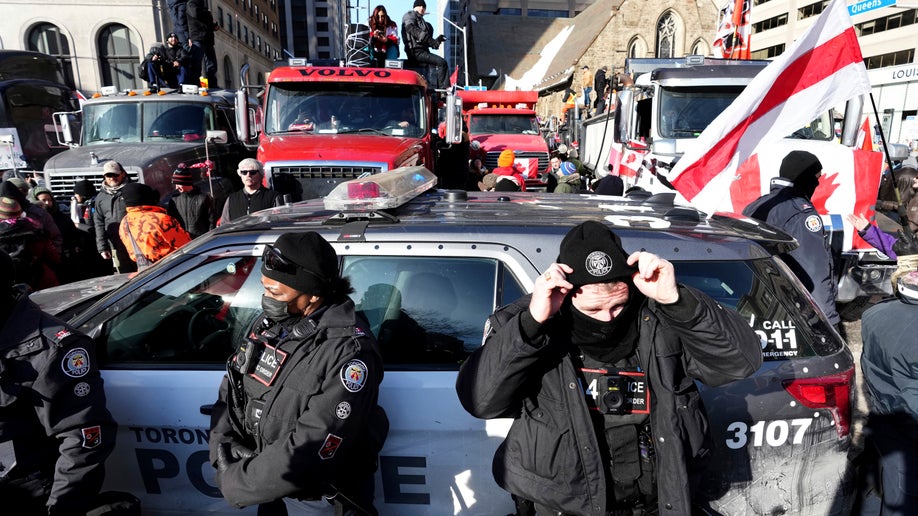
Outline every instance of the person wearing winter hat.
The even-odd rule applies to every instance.
[[[834,260],[829,242],[820,215],[810,201],[818,185],[822,170],[822,165],[818,158],[809,151],[791,151],[782,161],[779,170],[779,177],[771,178],[770,191],[743,208],[743,215],[769,224],[795,237],[799,244],[797,248],[781,256],[811,293],[819,308],[844,337],[844,330],[836,307],[837,287],[834,271]]]
[[[60,255],[52,245],[48,236],[39,223],[25,214],[18,199],[14,196],[4,194],[0,198],[0,250],[6,253],[13,259],[15,283],[25,284],[34,291],[59,285],[59,280],[55,270],[60,264]]]
[[[196,238],[214,228],[216,224],[216,213],[213,199],[209,194],[202,192],[200,188],[194,184],[193,177],[190,171],[184,167],[180,167],[173,172],[172,181],[175,191],[167,203],[167,212],[178,221],[183,228],[188,232],[192,239]]]
[[[678,283],[672,262],[646,251],[625,252],[620,237],[601,222],[589,220],[570,229],[561,241],[558,258],[535,280],[532,293],[494,312],[485,323],[485,342],[461,365],[455,388],[461,403],[472,416],[485,419],[513,416],[512,427],[495,455],[493,471],[497,483],[514,496],[518,514],[692,514],[694,489],[688,459],[701,456],[703,443],[711,437],[696,380],[714,387],[749,376],[762,365],[760,340],[741,315],[696,289]],[[564,461],[557,461],[558,443],[578,443],[565,448]]]
[[[568,161],[565,161],[560,164],[559,169],[556,175],[557,183],[553,191],[556,193],[579,193],[581,190],[581,183],[580,174],[577,172],[574,164]]]
[[[525,191],[525,179],[522,174],[517,168],[515,164],[515,152],[509,149],[505,149],[499,154],[498,161],[498,167],[492,170],[492,173],[502,177],[510,177],[519,187],[521,191]]]
[[[96,196],[92,213],[97,250],[103,259],[110,262],[117,273],[124,273],[136,271],[136,264],[131,258],[120,237],[120,224],[126,213],[125,205],[121,190],[132,181],[120,163],[113,160],[107,160],[103,166],[103,182],[100,191]]]
[[[63,237],[60,229],[55,222],[51,214],[35,203],[29,201],[29,189],[28,184],[21,179],[17,178],[11,178],[0,184],[0,195],[15,199],[18,203],[25,215],[38,225],[40,229],[46,232],[50,240],[51,245],[59,256],[63,249]]]
[[[444,58],[430,52],[430,49],[438,49],[446,38],[442,34],[434,39],[432,25],[423,19],[427,6],[425,0],[414,0],[412,9],[403,15],[401,27],[401,37],[408,58],[422,66],[429,66],[433,69],[428,78],[431,89],[444,90],[450,87],[448,79],[448,64]]]
[[[364,318],[358,315],[349,294],[353,292],[349,279],[340,275],[338,256],[332,246],[317,232],[282,233],[274,244],[266,244],[262,257],[263,312],[229,364],[212,415],[209,440],[210,460],[216,471],[216,484],[228,502],[235,507],[259,505],[258,514],[285,514],[284,497],[316,501],[327,495],[334,500],[336,515],[374,515],[374,474],[379,454],[389,430],[385,412],[378,404],[379,385],[383,378],[383,362],[377,343]],[[310,379],[311,388],[304,388],[304,379]],[[262,435],[271,435],[277,438],[263,440]]]
[[[144,183],[129,183],[121,190],[126,208],[126,214],[119,226],[119,235],[123,244],[128,251],[130,259],[137,263],[138,269],[151,265],[187,243],[191,240],[189,234],[184,230],[176,219],[166,213],[166,209],[156,204],[160,196],[155,190]]]

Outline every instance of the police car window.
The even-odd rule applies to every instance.
[[[349,277],[355,290],[352,297],[358,310],[365,316],[378,340],[387,368],[407,364],[423,364],[440,368],[456,368],[481,342],[484,323],[494,308],[510,296],[517,296],[524,291],[519,283],[496,259],[468,258],[345,256],[342,274]]]
[[[236,256],[211,259],[158,287],[143,293],[127,306],[120,308],[115,315],[101,323],[101,332],[95,339],[103,362],[223,363],[233,350],[233,343],[242,338],[259,312],[262,289],[258,258],[249,256]]]
[[[679,282],[696,288],[707,294],[720,303],[736,310],[745,318],[760,337],[763,344],[763,357],[766,361],[825,355],[837,352],[836,339],[822,339],[819,334],[830,332],[829,328],[819,317],[800,286],[787,269],[782,275],[780,264],[772,259],[747,262],[736,261],[712,262],[674,262]]]

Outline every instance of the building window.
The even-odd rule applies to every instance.
[[[629,43],[628,48],[628,58],[641,58],[646,57],[647,51],[647,47],[643,40],[635,36]]]
[[[798,10],[798,19],[804,19],[821,14],[825,8],[828,4],[828,0],[823,0],[823,1],[814,3],[803,7]]]
[[[317,40],[317,45],[321,47],[326,47],[330,46],[330,39],[327,37],[318,37]]]
[[[676,19],[672,12],[666,12],[660,19],[657,24],[657,39],[656,58],[670,58],[675,57],[676,33]]]
[[[223,22],[223,10],[222,6],[217,8],[218,14],[217,19],[220,26],[222,28],[224,27]]]
[[[136,75],[136,69],[141,60],[141,55],[128,27],[118,24],[112,24],[105,27],[100,31],[97,41],[97,51],[103,85],[113,85],[119,90],[141,87],[141,81]]]
[[[36,51],[51,55],[57,59],[59,67],[63,75],[66,84],[74,89],[75,85],[72,58],[69,42],[64,35],[62,35],[58,27],[49,23],[40,23],[32,28],[28,34],[28,50]]]
[[[875,56],[867,57],[865,60],[866,68],[871,69],[895,66],[909,64],[913,62],[915,55],[915,50],[914,48],[908,49]]]
[[[326,7],[317,7],[315,10],[315,16],[318,17],[327,18],[328,16],[328,8]]]
[[[698,40],[692,45],[692,49],[691,54],[696,55],[700,55],[704,56],[709,54],[709,48],[706,42],[702,40]]]
[[[232,15],[228,12],[226,15],[226,29],[229,34],[232,35],[234,34],[234,30],[233,19]]]
[[[758,50],[751,53],[751,59],[768,59],[776,57],[784,52],[785,48],[785,44],[780,44],[774,46]]]
[[[753,33],[757,33],[782,26],[786,25],[788,22],[788,17],[787,12],[778,16],[761,21],[752,25]]]
[[[225,88],[230,89],[234,89],[233,75],[233,67],[232,62],[229,56],[224,56],[222,70],[223,68],[223,84]]]
[[[916,13],[918,13],[918,9],[912,9],[904,12],[899,12],[889,16],[872,20],[858,24],[855,27],[859,36],[863,36],[895,29],[901,27],[916,24]]]
[[[328,32],[329,30],[329,23],[327,22],[317,22],[316,24],[316,28],[317,32]]]

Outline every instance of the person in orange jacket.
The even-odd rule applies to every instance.
[[[122,220],[119,229],[119,236],[127,249],[131,259],[137,262],[139,268],[152,264],[189,242],[191,238],[176,219],[167,214],[166,209],[157,205],[158,193],[150,187],[142,183],[127,183],[122,190],[122,196],[125,202],[126,214]]]

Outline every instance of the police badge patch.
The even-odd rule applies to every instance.
[[[90,363],[88,353],[84,348],[74,348],[65,355],[62,361],[62,370],[66,375],[74,378],[78,378],[86,375],[90,369]]]
[[[604,276],[610,272],[612,268],[612,261],[610,256],[606,253],[602,251],[592,251],[587,257],[585,261],[585,268],[587,272],[593,276],[598,277]]]
[[[348,362],[341,368],[340,375],[341,381],[346,389],[350,392],[359,392],[365,384],[368,370],[364,362],[355,359]]]
[[[82,448],[95,448],[101,444],[101,426],[92,426],[94,427],[82,428],[81,431],[83,441]]]
[[[809,215],[805,220],[805,226],[808,231],[813,232],[819,232],[822,228],[822,222],[821,218],[817,215]]]
[[[335,411],[336,415],[339,419],[344,420],[348,418],[351,413],[351,405],[345,401],[341,401],[336,407]]]

